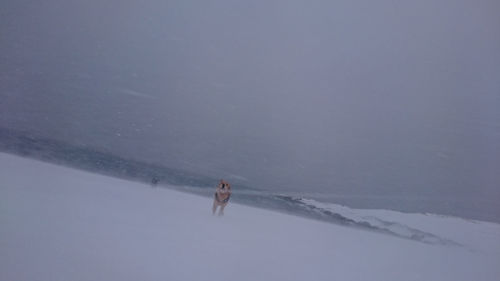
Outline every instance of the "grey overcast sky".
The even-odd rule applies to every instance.
[[[86,0],[2,0],[0,6],[0,126],[23,130],[74,143],[100,147],[121,155],[233,180],[264,189],[352,194],[416,196],[481,199],[500,198],[500,1],[425,0],[421,1],[268,1],[246,1]]]

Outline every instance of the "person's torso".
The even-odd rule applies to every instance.
[[[221,201],[222,201],[226,199],[230,196],[230,191],[227,189],[218,189],[217,192],[217,196],[220,202]]]

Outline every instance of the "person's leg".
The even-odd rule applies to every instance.
[[[212,210],[213,215],[215,215],[217,207],[217,203],[216,200],[214,200]]]
[[[224,214],[224,209],[226,205],[227,204],[222,204],[220,207],[218,215],[221,216],[225,215]]]

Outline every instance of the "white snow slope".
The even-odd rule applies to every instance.
[[[0,153],[0,281],[62,280],[118,281],[129,280],[288,280],[451,280],[455,281],[500,280],[500,225],[454,218],[391,212],[383,219],[406,223],[405,216],[418,227],[463,245],[432,245],[379,233],[336,225],[230,203],[224,217],[212,217],[211,210],[212,199],[165,189],[152,189],[144,185]],[[385,211],[374,211],[373,216],[385,216]],[[364,218],[369,211],[363,210]]]

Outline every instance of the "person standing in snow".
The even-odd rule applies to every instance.
[[[224,214],[224,209],[228,202],[230,198],[231,194],[231,189],[230,184],[222,179],[221,179],[219,184],[216,189],[216,191],[214,195],[214,199],[212,211],[213,215],[215,215],[218,206],[220,206],[218,215],[221,216]]]

